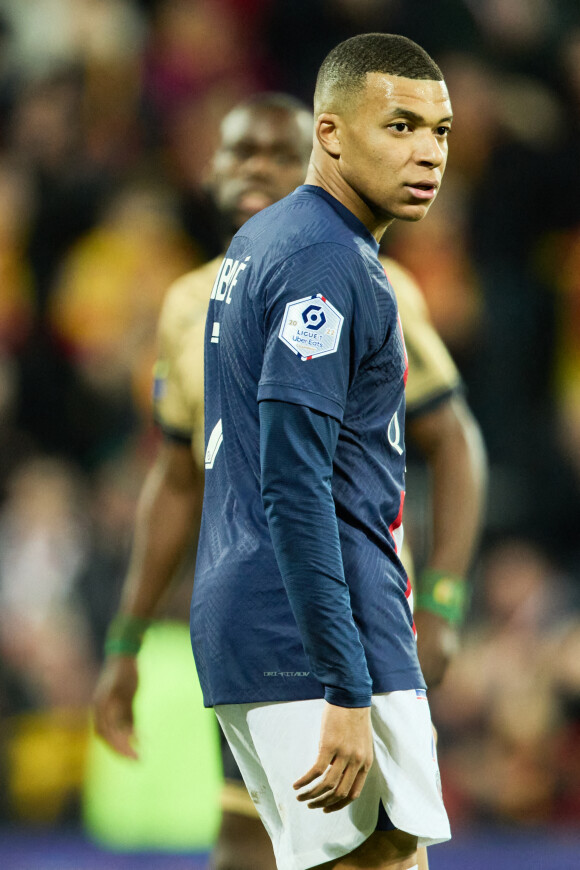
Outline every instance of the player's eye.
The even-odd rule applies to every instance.
[[[450,127],[446,125],[443,125],[436,128],[436,133],[438,136],[445,137],[449,135],[451,131]]]
[[[400,122],[396,122],[390,125],[389,124],[389,129],[393,129],[396,133],[404,133],[410,129],[408,122]]]

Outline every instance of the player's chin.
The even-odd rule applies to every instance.
[[[397,219],[412,222],[417,222],[423,219],[427,214],[432,203],[431,201],[427,203],[409,203],[405,204],[399,209],[397,214],[395,215]]]

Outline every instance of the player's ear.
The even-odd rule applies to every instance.
[[[323,113],[317,117],[315,128],[315,135],[322,148],[333,158],[338,158],[341,152],[339,126],[338,124],[339,120],[338,115],[331,113]]]

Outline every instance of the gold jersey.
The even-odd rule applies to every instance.
[[[158,340],[158,358],[155,366],[154,381],[154,406],[155,418],[167,436],[191,442],[194,455],[200,467],[204,465],[203,372],[205,323],[209,298],[223,258],[221,256],[190,272],[172,284],[164,300],[159,323]]]
[[[409,365],[409,370],[406,388],[406,411],[408,416],[419,414],[434,406],[444,397],[455,391],[460,386],[460,375],[447,349],[431,323],[426,303],[418,285],[410,273],[391,258],[381,257],[381,262],[396,295],[403,329]]]
[[[159,355],[155,370],[154,402],[156,419],[169,437],[191,441],[194,457],[203,468],[204,448],[203,405],[203,364],[205,321],[208,302],[223,257],[219,257],[180,278],[171,286],[165,298],[160,319],[158,343]],[[409,371],[406,390],[407,414],[413,415],[423,412],[457,389],[460,383],[460,376],[447,350],[430,322],[426,305],[418,286],[410,274],[392,259],[384,257],[381,261],[397,296],[409,363]]]

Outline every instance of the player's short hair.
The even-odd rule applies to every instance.
[[[311,114],[310,108],[303,102],[299,99],[287,93],[274,91],[265,91],[256,93],[243,100],[234,107],[233,111],[249,108],[282,109],[290,113],[305,112]]]
[[[272,91],[267,91],[255,93],[235,105],[222,120],[222,131],[230,118],[241,111],[255,110],[276,111],[283,111],[290,115],[295,116],[302,135],[305,159],[309,157],[312,143],[313,123],[312,109],[299,99],[287,93]]]
[[[315,116],[324,111],[335,111],[364,87],[368,73],[381,73],[415,79],[422,79],[442,81],[444,77],[439,67],[425,50],[411,39],[400,35],[380,33],[359,34],[340,43],[326,56],[319,70],[314,97]]]
[[[300,119],[312,124],[313,120],[312,111],[305,103],[291,95],[281,92],[260,92],[252,95],[238,103],[229,111],[222,121],[222,129],[230,117],[241,111],[246,111],[255,109],[260,110],[283,111]]]

